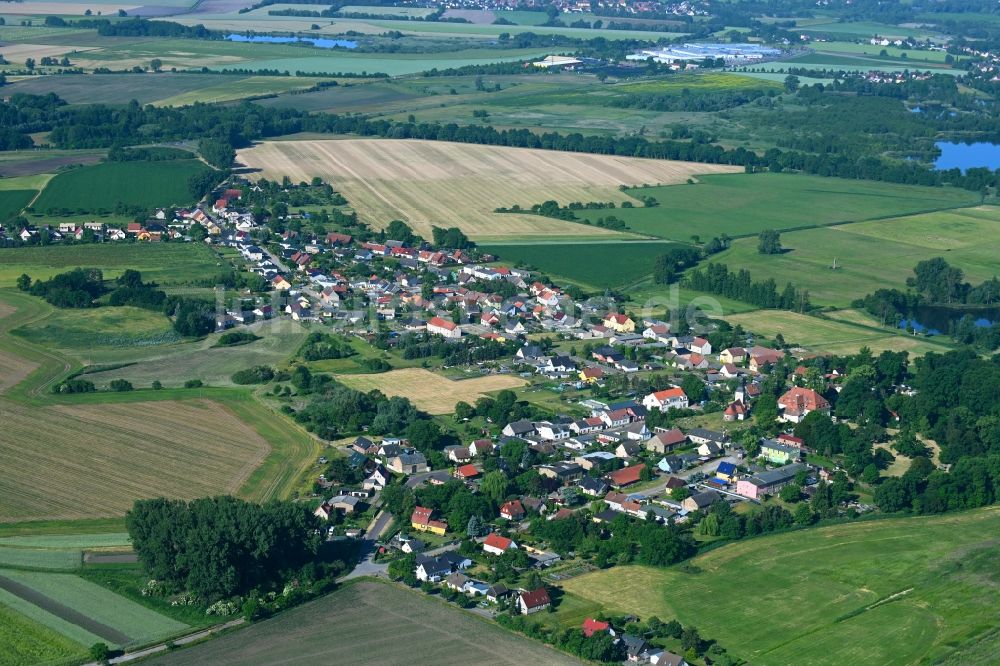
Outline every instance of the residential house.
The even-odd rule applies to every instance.
[[[606,316],[603,322],[605,327],[618,333],[631,333],[635,332],[635,322],[629,317],[623,314],[611,313]]]
[[[460,338],[462,334],[462,329],[455,323],[436,316],[427,321],[427,329],[428,333],[440,335],[445,338],[454,339]]]
[[[748,353],[750,360],[749,366],[752,371],[757,372],[762,372],[766,366],[775,364],[782,360],[786,354],[782,351],[763,347],[755,346],[750,349]]]
[[[469,447],[461,445],[449,445],[443,449],[443,452],[450,461],[458,463],[467,463],[472,457]]]
[[[691,341],[687,343],[687,347],[692,351],[703,356],[711,355],[712,349],[711,343],[707,339],[699,337],[694,337]]]
[[[689,663],[681,656],[667,651],[659,650],[649,652],[649,661],[652,666],[689,666]]]
[[[494,450],[495,446],[491,439],[481,439],[480,440],[476,440],[469,445],[469,455],[472,457],[491,454]]]
[[[517,437],[521,438],[527,436],[535,434],[536,431],[534,423],[529,420],[524,419],[509,423],[502,429],[502,434],[508,437]]]
[[[708,441],[698,445],[697,452],[699,456],[712,458],[717,457],[723,453],[723,446],[714,441]]]
[[[488,602],[495,604],[498,603],[509,596],[511,592],[503,583],[496,583],[488,588],[485,595]]]
[[[586,638],[590,638],[596,633],[607,632],[614,636],[614,631],[611,627],[610,623],[597,620],[589,617],[584,620],[582,627],[582,631]]]
[[[502,555],[510,549],[517,549],[517,544],[510,539],[499,535],[495,533],[490,533],[485,539],[483,543],[483,548],[484,552],[496,555]]]
[[[714,502],[722,497],[718,492],[712,490],[708,490],[690,496],[682,501],[682,507],[689,511],[703,510],[709,508]]]
[[[608,474],[607,478],[612,486],[620,488],[626,487],[634,484],[640,481],[646,466],[643,462],[642,464],[634,465],[617,470]]]
[[[407,475],[426,472],[430,469],[423,454],[419,452],[404,453],[389,459],[386,466],[393,472]]]
[[[465,481],[469,481],[478,477],[481,473],[479,469],[474,465],[470,464],[466,464],[457,468],[454,473],[455,478]]]
[[[679,446],[683,445],[687,441],[687,437],[679,428],[675,428],[658,432],[644,442],[646,449],[654,453],[661,454],[669,453]]]
[[[558,461],[547,465],[542,465],[537,468],[539,475],[565,483],[583,476],[583,467],[577,463],[565,461]]]
[[[641,447],[639,443],[634,441],[626,440],[618,445],[614,452],[616,457],[623,459],[627,459],[632,458],[639,454],[641,450]]]
[[[719,355],[719,362],[725,364],[739,365],[746,361],[747,351],[742,347],[732,347],[723,350]]]
[[[524,591],[518,596],[517,603],[517,608],[521,614],[527,615],[544,610],[551,605],[551,599],[545,587],[541,587],[532,591]]]
[[[687,396],[681,388],[674,387],[669,389],[649,394],[643,398],[642,405],[648,410],[653,410],[666,411],[671,408],[684,409],[688,408],[689,402]]]
[[[642,638],[628,634],[624,634],[620,640],[625,648],[626,660],[633,663],[639,663],[647,660],[647,656],[651,646]]]
[[[709,442],[713,442],[721,446],[728,446],[731,440],[728,435],[715,431],[700,428],[696,428],[689,431],[687,434],[688,439],[695,444],[704,444]]]
[[[715,473],[715,478],[728,484],[734,483],[737,479],[738,475],[738,471],[737,466],[733,463],[724,461],[719,463]]]
[[[595,367],[586,367],[579,371],[578,375],[581,381],[587,384],[595,384],[601,381],[604,377],[605,373],[601,368]]]
[[[799,423],[811,412],[816,411],[828,414],[830,410],[830,404],[822,395],[811,389],[800,387],[794,387],[778,398],[778,407],[782,412],[780,418],[784,422]]]
[[[608,492],[609,487],[608,483],[603,480],[587,476],[581,479],[577,485],[584,494],[594,497],[600,497],[604,495]]]
[[[499,514],[501,518],[512,521],[518,521],[524,518],[526,514],[525,508],[520,500],[515,499],[507,502],[502,505],[499,510]]]
[[[433,533],[441,536],[445,535],[447,528],[447,522],[432,519],[433,510],[429,508],[417,506],[414,510],[411,516],[411,526],[414,530]]]

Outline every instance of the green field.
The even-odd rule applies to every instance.
[[[774,82],[762,82],[751,80],[739,74],[724,72],[709,72],[702,74],[675,74],[654,80],[620,84],[609,88],[613,92],[640,94],[671,94],[678,95],[692,93],[709,93],[753,89],[766,89],[783,90],[782,86]]]
[[[1000,549],[994,537],[1000,527],[1000,506],[947,516],[881,520],[808,530],[738,542],[701,555],[689,563],[697,572],[621,566],[568,580],[564,585],[567,592],[610,610],[669,619],[696,626],[703,636],[715,637],[729,652],[757,665],[854,663],[889,664],[934,663],[957,649],[970,650],[991,637],[1000,621],[1000,610],[994,602],[1000,587],[996,564]],[[995,664],[995,654],[966,664]]]
[[[135,645],[146,643],[182,632],[188,627],[184,624],[164,616],[93,583],[71,574],[60,574],[3,570],[0,574],[82,614],[93,620],[124,634],[129,639],[126,644]]]
[[[672,245],[660,242],[610,242],[606,243],[576,243],[489,245],[482,246],[483,250],[497,255],[503,263],[523,263],[547,275],[566,279],[590,288],[619,288],[630,284],[652,273],[654,261]]]
[[[119,205],[153,208],[190,204],[195,200],[188,187],[188,181],[191,176],[209,170],[207,166],[197,159],[154,162],[110,162],[78,168],[58,174],[50,181],[33,206],[35,210],[43,212],[53,209],[65,209],[71,212],[113,210]]]
[[[32,190],[6,190],[0,192],[0,223],[8,220],[18,215],[23,208],[30,202],[37,192]]]
[[[625,221],[632,231],[669,239],[687,241],[696,233],[703,240],[725,233],[732,237],[757,234],[764,229],[790,229],[908,214],[978,203],[979,195],[963,190],[902,185],[788,174],[737,174],[701,176],[695,185],[676,185],[634,189],[627,192],[637,198],[652,196],[660,205],[652,208],[581,211],[576,216],[594,221],[612,214]]]
[[[263,664],[267,663],[298,664],[434,664],[438,666],[456,666],[473,663],[484,663],[517,666],[523,664],[578,664],[578,661],[536,642],[510,633],[491,622],[424,595],[383,583],[358,582],[317,600],[285,612],[279,616],[195,646],[151,659],[149,663],[179,666],[190,664]]]
[[[97,267],[103,270],[105,279],[115,278],[128,268],[141,271],[144,280],[157,282],[162,285],[185,284],[212,278],[222,270],[220,261],[211,248],[199,243],[106,243],[102,244],[60,245],[0,249],[0,287],[13,287],[19,274],[26,273],[36,280],[49,278],[56,274],[75,267]]]
[[[5,566],[19,568],[67,570],[78,568],[82,562],[82,554],[80,550],[58,549],[42,549],[22,547],[9,547],[3,544],[0,548],[0,568]]]
[[[95,548],[128,547],[130,543],[129,535],[125,532],[108,532],[104,533],[84,534],[43,534],[8,536],[0,537],[0,547],[17,547],[47,549],[72,549]]]
[[[160,312],[129,306],[116,307],[102,307],[83,310],[67,309],[54,311],[47,319],[16,330],[14,334],[30,340],[35,343],[66,350],[76,350],[86,353],[93,347],[112,347],[116,349],[164,344],[178,341],[182,338],[173,330],[170,320]]]
[[[736,240],[730,249],[713,257],[713,261],[724,263],[732,270],[748,268],[754,279],[774,278],[780,286],[789,281],[808,290],[814,304],[847,307],[853,301],[881,287],[903,289],[917,261],[940,256],[965,271],[967,280],[977,284],[1000,273],[1000,259],[990,243],[984,243],[983,238],[992,238],[1000,226],[1000,207],[977,207],[786,233],[781,234],[782,245],[787,251],[780,255],[758,255],[756,237]],[[831,270],[835,260],[838,269]]]
[[[40,664],[53,664],[68,663],[79,660],[87,654],[82,644],[74,641],[42,623],[5,605],[5,592],[0,589],[0,646],[3,652],[0,656],[0,662],[6,666],[32,666]]]

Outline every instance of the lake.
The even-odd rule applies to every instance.
[[[994,170],[1000,168],[1000,145],[984,142],[968,143],[939,142],[935,144],[941,151],[941,156],[936,160],[934,165],[937,170],[944,170],[958,168],[964,172],[969,168],[984,167]]]
[[[911,311],[908,318],[901,321],[899,327],[905,329],[909,324],[917,333],[946,334],[949,330],[950,324],[956,323],[966,315],[971,315],[975,320],[975,325],[979,327],[986,327],[996,323],[1000,323],[1000,307],[961,307],[921,306]]]
[[[357,48],[357,42],[348,40],[322,38],[302,37],[289,37],[262,35],[247,36],[235,34],[231,34],[226,37],[227,41],[246,43],[277,43],[281,44],[288,43],[304,42],[309,43],[316,47],[329,49],[338,48],[343,48],[352,49]]]

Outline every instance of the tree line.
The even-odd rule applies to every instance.
[[[737,272],[730,271],[724,263],[710,263],[703,267],[690,271],[683,280],[684,285],[694,290],[720,295],[764,308],[806,312],[811,306],[807,289],[797,289],[790,281],[779,294],[775,280],[769,278],[763,281],[753,281],[750,272],[746,269],[741,269]]]

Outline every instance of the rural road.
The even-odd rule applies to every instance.
[[[132,652],[127,652],[119,656],[110,659],[108,663],[113,664],[125,663],[144,658],[168,650],[168,645],[184,645],[207,638],[213,634],[239,626],[246,622],[242,617],[228,622],[178,638],[167,643],[163,643]],[[84,666],[99,666],[98,662],[90,662]]]

